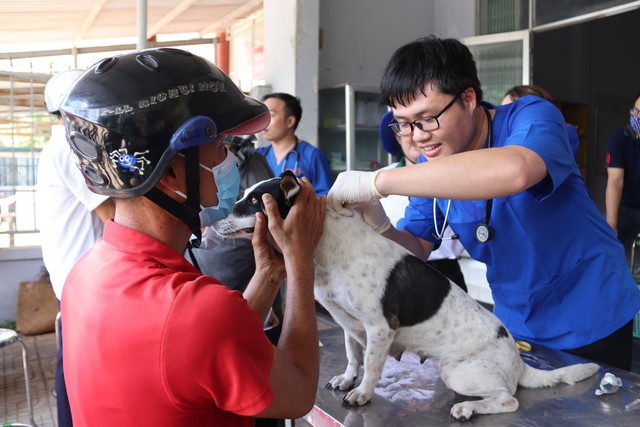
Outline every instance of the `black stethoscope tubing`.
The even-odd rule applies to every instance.
[[[477,226],[475,232],[476,238],[479,243],[486,243],[493,238],[495,233],[493,228],[489,224],[492,208],[493,199],[489,199],[485,201],[485,206],[484,219],[482,223]],[[490,112],[487,108],[483,107],[488,121],[488,144],[487,148],[492,148],[492,120]]]
[[[493,238],[495,233],[493,228],[489,224],[492,208],[493,199],[489,199],[485,201],[484,216],[483,222],[476,226],[475,233],[476,238],[479,243],[486,243]],[[445,240],[443,237],[446,226],[449,209],[451,201],[450,199],[448,203],[443,226],[441,233],[438,230],[435,214],[435,198],[434,201],[434,222],[435,230],[434,237],[440,240]],[[492,120],[490,112],[487,108],[483,107],[488,121],[488,141],[487,148],[492,148]],[[459,234],[454,234],[447,239],[459,239]]]

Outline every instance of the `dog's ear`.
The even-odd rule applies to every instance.
[[[285,196],[288,205],[292,205],[293,202],[296,196],[299,192],[301,187],[294,173],[289,170],[285,170],[280,176],[280,187]]]

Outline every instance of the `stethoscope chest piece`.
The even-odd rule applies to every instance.
[[[493,199],[489,199],[485,201],[485,208],[484,219],[482,223],[477,226],[475,232],[476,238],[479,243],[486,243],[493,238],[494,234],[494,229],[489,225],[489,221],[491,214],[492,209]],[[488,148],[492,148],[492,119],[488,110],[484,108],[488,123]]]
[[[480,243],[485,243],[492,239],[494,234],[494,230],[489,224],[483,223],[484,224],[479,224],[476,228],[475,232],[476,238]]]

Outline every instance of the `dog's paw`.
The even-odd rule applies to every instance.
[[[354,387],[355,381],[357,377],[348,377],[344,375],[334,376],[325,387],[328,389],[344,391],[350,390]]]
[[[464,422],[470,419],[474,412],[472,406],[465,404],[468,402],[462,402],[454,405],[453,406],[450,413],[452,419],[459,422]]]
[[[346,394],[343,400],[342,405],[344,407],[357,407],[366,405],[370,401],[373,393],[361,390],[359,387],[352,390]]]

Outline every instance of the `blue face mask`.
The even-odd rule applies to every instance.
[[[201,165],[200,166],[212,173],[217,187],[218,205],[213,207],[205,207],[200,213],[201,226],[204,227],[211,225],[218,221],[227,217],[231,212],[238,197],[240,184],[240,175],[237,166],[237,157],[227,149],[227,155],[224,161],[212,168]]]
[[[216,184],[217,188],[218,206],[207,207],[201,206],[201,211],[199,214],[201,227],[209,226],[222,219],[226,218],[232,210],[239,194],[240,180],[240,175],[237,166],[237,157],[227,149],[227,154],[225,160],[212,168],[200,164],[200,167],[211,173]],[[186,198],[184,193],[177,191],[176,193]]]
[[[630,124],[633,130],[636,134],[640,133],[640,116],[635,115],[631,114],[633,115],[630,115]]]

